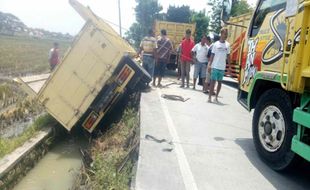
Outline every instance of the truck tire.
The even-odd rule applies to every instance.
[[[292,120],[292,107],[291,103],[290,98],[283,90],[277,89],[272,89],[265,92],[260,98],[256,105],[253,117],[252,128],[252,132],[254,144],[257,151],[262,160],[273,169],[277,171],[286,170],[292,167],[296,163],[297,155],[291,151],[291,142],[293,137],[296,133],[296,124]]]

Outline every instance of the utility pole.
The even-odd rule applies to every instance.
[[[118,0],[119,16],[119,31],[121,38],[122,36],[122,32],[121,19],[121,11],[120,0]]]

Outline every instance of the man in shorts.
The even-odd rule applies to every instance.
[[[212,54],[212,48],[214,43],[220,39],[221,38],[217,35],[212,34],[214,35],[213,39],[212,41],[210,37],[210,39],[209,43],[207,41],[208,46],[209,45],[208,56],[207,54],[208,62],[209,63],[210,63],[210,59]],[[209,70],[207,69],[206,81],[205,82],[204,91],[202,92],[206,93],[209,93],[209,91],[211,80],[211,70]],[[214,95],[215,95],[215,93],[211,94]],[[213,41],[213,44],[212,42]]]
[[[194,59],[194,64],[193,89],[195,89],[196,85],[197,78],[199,77],[201,78],[203,87],[205,86],[205,80],[207,72],[207,67],[208,61],[207,57],[209,46],[205,43],[207,43],[207,36],[205,35],[203,35],[201,41],[202,42],[197,43],[192,50],[192,52]]]
[[[165,29],[162,29],[161,31],[161,35],[157,42],[158,49],[157,50],[157,56],[155,70],[154,75],[153,86],[157,85],[156,84],[156,79],[158,76],[158,82],[157,86],[160,87],[161,87],[161,81],[163,76],[164,78],[165,68],[166,70],[166,65],[169,61],[170,57],[170,54],[172,50],[172,45],[170,41],[167,37],[167,33]]]
[[[221,88],[226,66],[226,60],[229,65],[230,63],[230,56],[229,58],[230,52],[230,44],[226,41],[228,33],[227,28],[222,28],[221,33],[220,40],[214,43],[212,48],[212,52],[209,65],[208,64],[208,68],[209,72],[211,69],[211,80],[209,96],[208,102],[212,102],[211,97],[214,91],[215,82],[217,82],[217,90],[216,92],[214,101],[218,103],[218,96],[221,89]]]

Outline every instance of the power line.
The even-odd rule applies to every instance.
[[[117,27],[121,27],[122,31],[123,30],[129,31],[129,29],[123,27],[118,24],[115,23],[106,19],[101,19],[108,23]]]
[[[118,0],[118,4],[119,14],[119,29],[120,35],[122,38],[122,33],[121,20],[121,11],[120,0]]]

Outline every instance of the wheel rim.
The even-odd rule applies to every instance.
[[[269,105],[262,111],[260,117],[259,116],[258,131],[260,141],[266,151],[270,152],[274,152],[278,150],[280,148],[284,141],[285,133],[285,124],[284,117],[281,111],[276,106],[270,105]]]

